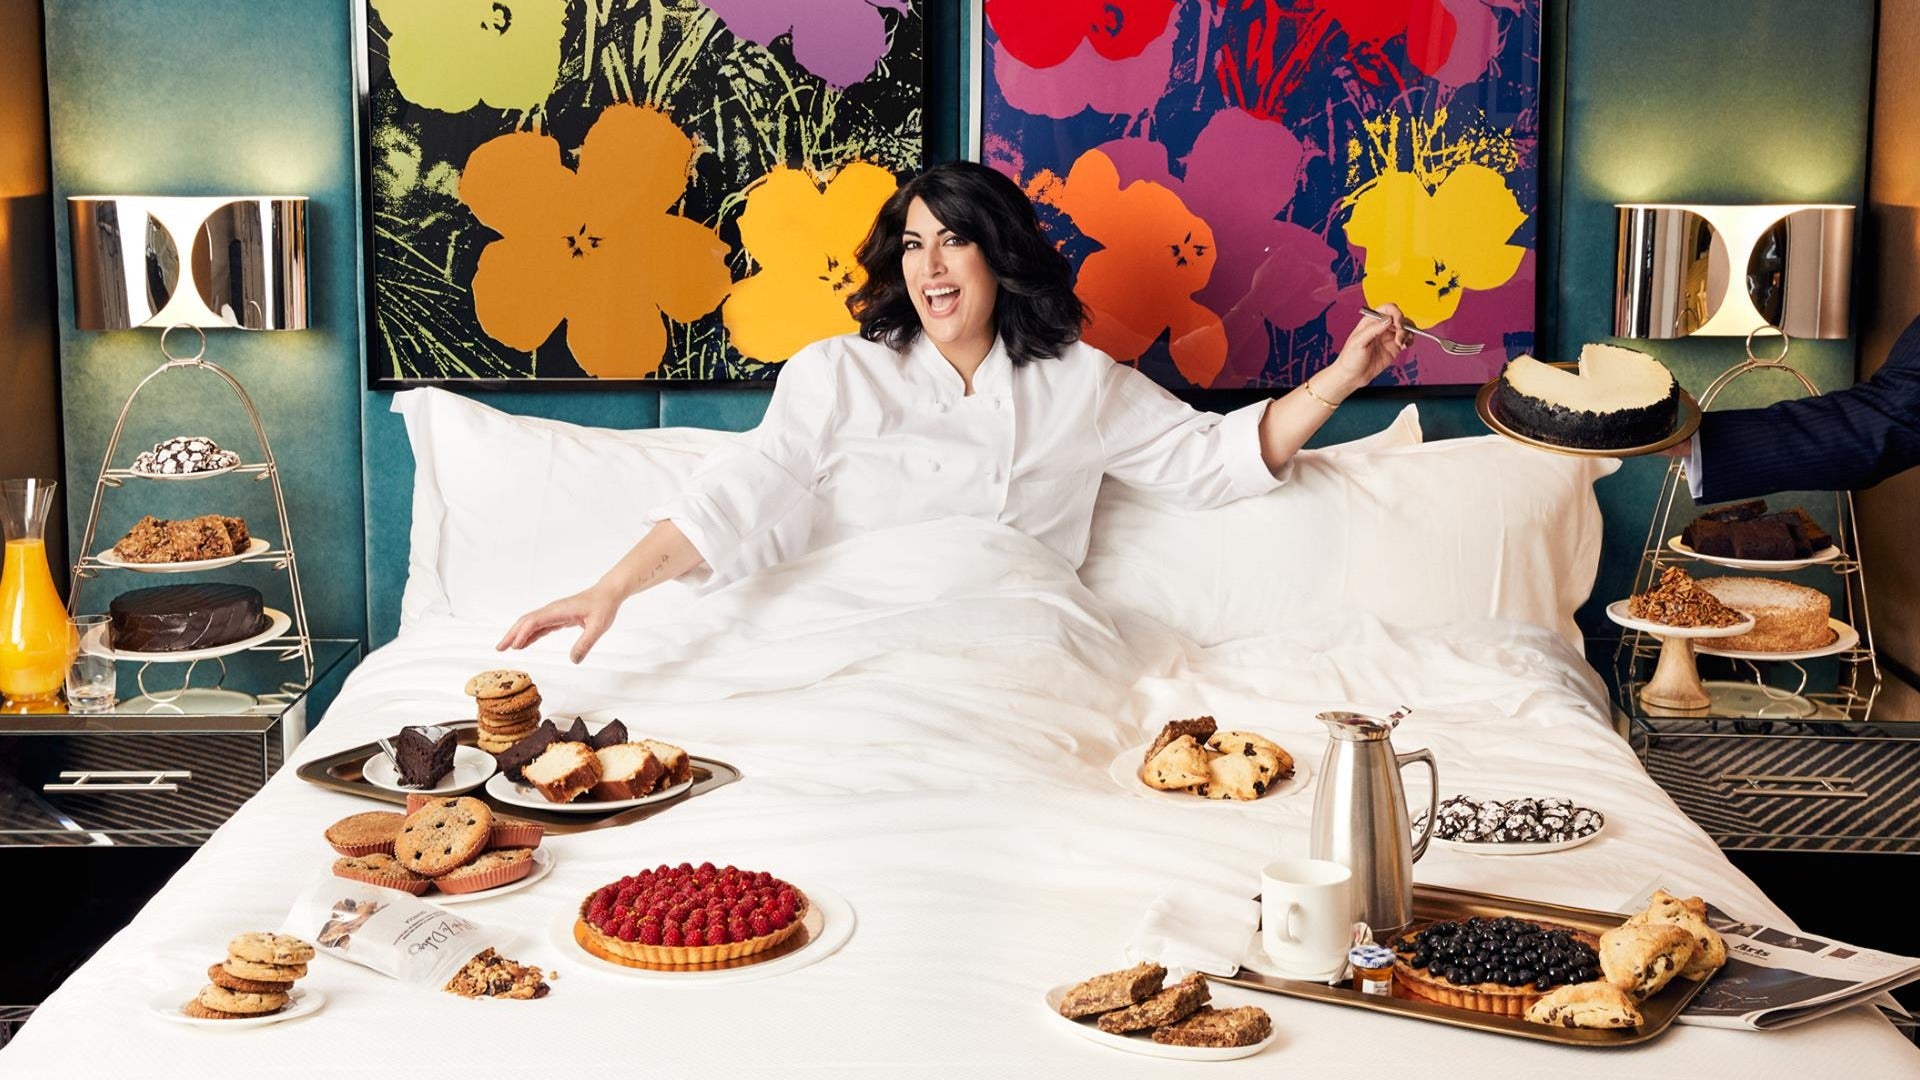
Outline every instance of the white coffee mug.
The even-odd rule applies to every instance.
[[[1345,865],[1327,860],[1299,858],[1272,862],[1262,869],[1262,945],[1277,974],[1290,977],[1319,978],[1332,976],[1344,962],[1350,943],[1354,913],[1352,898],[1352,873]]]

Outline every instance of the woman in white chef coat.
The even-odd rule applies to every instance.
[[[1194,410],[1138,372],[1079,340],[1085,312],[1072,291],[1072,267],[1041,231],[1030,202],[1013,181],[976,162],[935,165],[899,189],[885,204],[858,255],[866,282],[848,301],[860,332],[813,343],[785,361],[765,418],[740,446],[713,455],[678,498],[652,512],[656,524],[596,585],[520,617],[497,646],[519,649],[560,628],[582,628],[570,655],[577,664],[606,630],[626,599],[654,585],[694,572],[723,584],[790,557],[870,530],[952,516],[987,518],[1020,529],[1077,566],[1084,559],[1095,496],[1104,475],[1205,508],[1274,490],[1290,475],[1292,457],[1349,394],[1378,375],[1407,342],[1397,309],[1387,306],[1390,322],[1364,320],[1350,333],[1336,360],[1289,394],[1221,415]]]

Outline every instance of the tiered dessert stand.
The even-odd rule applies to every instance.
[[[171,706],[209,712],[243,712],[255,706],[279,706],[299,696],[314,677],[314,655],[279,472],[259,412],[234,375],[205,358],[205,333],[189,326],[200,337],[199,350],[190,357],[178,357],[167,350],[167,335],[183,327],[171,327],[161,335],[161,348],[167,359],[136,386],[121,409],[106,448],[74,571],[67,611],[78,612],[84,586],[105,571],[172,574],[243,564],[268,564],[287,575],[290,614],[266,608],[269,625],[259,635],[223,646],[176,653],[109,652],[117,660],[138,662],[136,681],[142,695],[128,705]],[[226,475],[245,475],[270,483],[280,537],[278,548],[256,539],[245,553],[230,558],[187,564],[135,564],[114,558],[111,548],[95,553],[96,529],[106,494],[129,481],[198,481]],[[113,467],[117,448],[130,411],[143,390],[162,376],[176,373],[215,375],[233,392],[246,412],[259,447],[261,460],[209,471],[164,475]],[[247,650],[278,654],[279,661],[301,663],[301,678],[283,680],[277,691],[256,698],[231,690],[192,686],[194,667],[205,661],[217,662],[224,683],[227,657]],[[151,690],[145,682],[151,664],[188,665],[177,690]]]
[[[1625,628],[1615,655],[1622,709],[1631,716],[1709,719],[1862,722],[1867,720],[1882,682],[1875,657],[1852,493],[1834,492],[1833,536],[1835,549],[1804,559],[1765,562],[1696,554],[1683,544],[1672,511],[1686,487],[1681,460],[1670,462],[1633,583],[1636,596],[1655,586],[1667,566],[1706,563],[1746,573],[1780,573],[1816,568],[1840,577],[1842,586],[1834,614],[1835,640],[1823,648],[1793,653],[1741,652],[1716,648],[1711,638],[1742,632],[1739,627],[1705,633],[1652,627],[1614,615],[1625,603],[1613,604],[1608,613]],[[1719,375],[1700,398],[1703,410],[1735,379],[1761,370],[1791,373],[1810,397],[1820,392],[1804,374],[1783,362],[1791,344],[1783,334],[1781,354],[1767,360],[1753,356],[1753,334],[1748,335],[1746,359]],[[1733,660],[1738,674],[1734,679],[1700,680],[1694,653]],[[1831,688],[1817,688],[1806,661],[1835,660],[1838,671]],[[1797,675],[1793,689],[1777,686],[1769,676],[1783,664]]]

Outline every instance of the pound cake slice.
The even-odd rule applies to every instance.
[[[524,780],[550,802],[567,803],[593,788],[601,779],[601,764],[594,751],[583,743],[559,742],[551,745],[523,769]]]
[[[1138,1004],[1099,1016],[1095,1024],[1102,1030],[1116,1035],[1174,1024],[1190,1016],[1210,999],[1210,988],[1203,974],[1196,972]]]
[[[1097,975],[1072,987],[1062,999],[1058,1011],[1068,1019],[1081,1019],[1133,1005],[1143,1001],[1160,990],[1167,970],[1156,963],[1143,962],[1129,969]]]
[[[639,740],[640,744],[652,752],[660,761],[665,771],[667,785],[676,785],[691,779],[691,759],[685,750],[678,746],[654,740]]]
[[[1270,1016],[1257,1006],[1245,1006],[1223,1010],[1208,1006],[1203,1006],[1187,1019],[1153,1030],[1151,1037],[1154,1042],[1167,1045],[1221,1048],[1247,1046],[1260,1042],[1272,1033]]]
[[[603,802],[638,798],[647,795],[657,787],[666,771],[660,759],[644,744],[620,743],[594,751],[600,766],[601,779],[591,788],[592,798]]]

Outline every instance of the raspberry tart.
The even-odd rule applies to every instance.
[[[1467,1010],[1523,1019],[1532,1005],[1558,986],[1589,982],[1601,978],[1596,938],[1584,932],[1507,916],[1434,923],[1393,941],[1395,981],[1416,997]]]
[[[585,897],[575,929],[576,941],[599,955],[647,965],[682,966],[736,960],[776,948],[799,931],[809,905],[802,892],[767,873],[684,863],[675,866],[662,865],[605,885]]]

